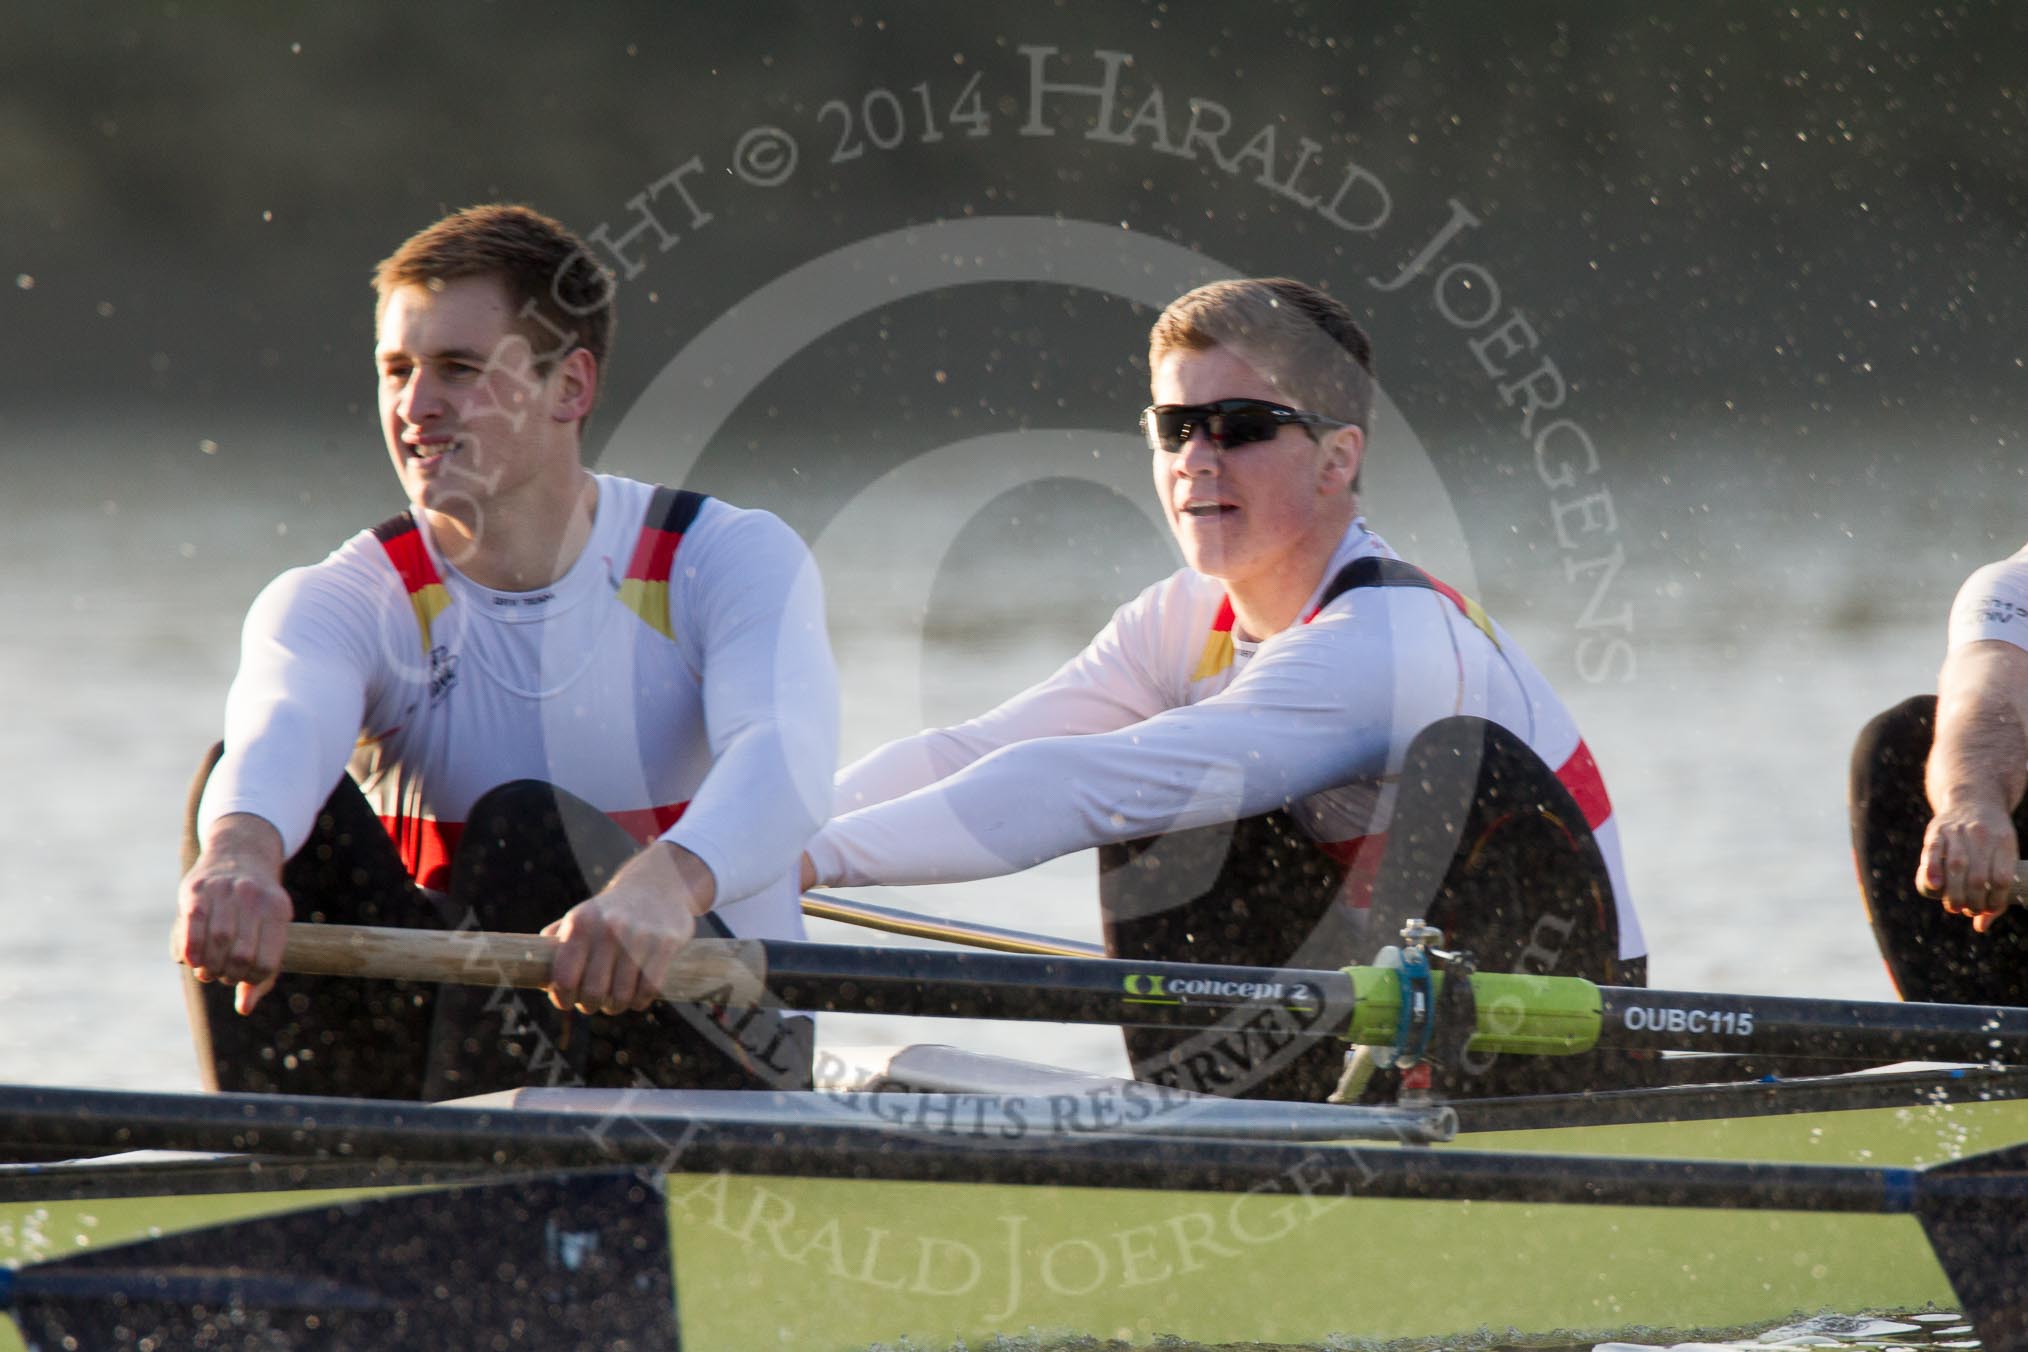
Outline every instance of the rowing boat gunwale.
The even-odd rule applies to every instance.
[[[1175,1314],[1138,1316],[1142,1333],[1172,1332],[1204,1342],[1231,1341],[1236,1329],[1311,1341],[1352,1332],[1375,1337],[1453,1334],[1422,1276],[1411,1279],[1386,1256],[1400,1252],[1440,1265],[1484,1242],[1497,1244],[1516,1270],[1469,1314],[1481,1322],[1505,1309],[1543,1313],[1535,1328],[1625,1328],[1617,1310],[1654,1324],[1655,1299],[1591,1269],[1630,1253],[1695,1265],[1712,1285],[1760,1272],[1743,1254],[1785,1244],[1830,1274],[1818,1283],[1807,1270],[1749,1308],[1744,1296],[1684,1307],[1683,1325],[1734,1322],[1704,1316],[1736,1310],[1773,1320],[1850,1294],[1855,1261],[1894,1271],[1893,1298],[1944,1299],[1949,1294],[1910,1217],[1858,1215],[1906,1169],[1828,1170],[1852,1182],[1854,1213],[1830,1214],[1822,1194],[1783,1196],[1781,1187],[1827,1177],[1820,1166],[1698,1168],[1706,1182],[1721,1180],[1734,1199],[1714,1210],[1677,1211],[1654,1204],[1684,1200],[1679,1161],[1571,1159],[1483,1151],[1509,1132],[1492,1130],[1455,1148],[1362,1146],[1341,1155],[1311,1147],[1091,1137],[1038,1148],[1024,1164],[1017,1153],[902,1147],[903,1133],[871,1129],[823,1132],[833,1150],[815,1149],[793,1165],[780,1143],[699,1134],[670,1178],[670,1218],[678,1233],[679,1298],[685,1305],[686,1347],[742,1346],[726,1332],[759,1301],[785,1295],[820,1313],[794,1324],[783,1345],[811,1350],[889,1341],[906,1331],[919,1346],[1000,1329],[986,1318],[998,1296],[965,1311],[922,1295],[902,1301],[852,1281],[832,1282],[811,1255],[826,1216],[859,1226],[938,1235],[988,1251],[1001,1213],[1022,1216],[1032,1247],[1008,1266],[1027,1275],[1023,1321],[1113,1335],[1137,1320],[1102,1291],[1088,1299],[1042,1300],[1037,1263],[1175,1224],[1181,1217],[1245,1206],[1252,1221],[1294,1205],[1306,1224],[1295,1250],[1274,1246],[1246,1253],[1246,1266],[1175,1277]],[[210,1161],[174,1169],[145,1164],[25,1166],[20,1179],[51,1194],[100,1170],[116,1170],[129,1192],[155,1178],[166,1207],[205,1170],[222,1186],[235,1167],[315,1187],[347,1176],[402,1186],[408,1166],[448,1183],[449,1162],[407,1166],[329,1153],[346,1123],[380,1112],[409,1126],[412,1140],[448,1157],[453,1139],[431,1125],[448,1117],[469,1128],[473,1111],[321,1100],[249,1104],[228,1096],[203,1096],[227,1118],[260,1107],[266,1115],[236,1124],[273,1144],[328,1152],[321,1158]],[[1880,1102],[1881,1094],[1917,1097],[1916,1117],[1993,1120],[2016,1140],[2028,1139],[2028,1114],[2014,1077],[1917,1071],[1835,1088],[1803,1081],[1793,1089],[1740,1086],[1705,1091],[1629,1090],[1584,1115],[1627,1117],[1635,1105],[1732,1099],[1742,1107],[1867,1096],[1865,1110],[1755,1112],[1753,1125],[1796,1137],[1829,1122],[1834,1137],[1910,1111]],[[1452,1184],[1384,1186],[1347,1199],[1250,1195],[1262,1183],[1301,1168],[1314,1183],[1318,1161],[1356,1157],[1397,1179],[1449,1176]],[[1470,1200],[1469,1181],[1489,1171],[1535,1170],[1544,1181],[1499,1201]],[[750,1223],[765,1204],[800,1211],[794,1254]],[[1590,1302],[1523,1305],[1529,1287],[1564,1272]],[[530,1159],[554,1153],[541,1145],[562,1114],[480,1113],[502,1127],[541,1118]],[[1326,1274],[1342,1265],[1382,1283],[1353,1302]],[[1544,1134],[1597,1143],[1620,1128],[1598,1122],[1572,1127]],[[496,1149],[473,1174],[497,1178],[522,1162]],[[1087,1182],[1049,1176],[1080,1157],[1088,1168]],[[1283,1274],[1302,1289],[1262,1304]],[[1226,1201],[1173,1190],[1185,1184],[1222,1189]],[[275,1195],[247,1193],[248,1209],[268,1210]],[[74,1215],[53,1207],[56,1239]],[[1602,1177],[1620,1189],[1609,1206],[1598,1190]],[[1361,1258],[1357,1235],[1380,1244]],[[1159,1287],[1137,1293],[1156,1309]],[[397,1130],[377,1143],[394,1147],[404,1136]],[[584,1136],[582,1116],[569,1128]]]

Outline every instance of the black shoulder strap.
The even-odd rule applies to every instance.
[[[371,532],[383,545],[417,528],[416,522],[412,512],[405,510],[390,517],[373,527]]]
[[[1348,591],[1364,587],[1409,587],[1432,591],[1446,600],[1497,647],[1501,647],[1499,636],[1487,612],[1477,603],[1414,566],[1398,559],[1368,555],[1348,563],[1334,578],[1318,604],[1318,611]]]
[[[1398,559],[1376,556],[1366,556],[1351,561],[1334,577],[1318,603],[1320,609],[1348,591],[1366,587],[1415,587],[1430,590],[1440,590],[1429,576],[1415,566]]]
[[[657,486],[643,519],[643,529],[664,531],[679,535],[686,531],[693,522],[707,499],[707,495],[688,490],[680,490]]]

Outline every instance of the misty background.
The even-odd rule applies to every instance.
[[[1370,519],[1395,545],[1476,589],[1576,708],[1618,803],[1658,984],[1886,996],[1852,883],[1841,805],[1849,740],[1870,713],[1933,682],[1948,601],[1968,571],[2021,546],[2028,15],[2005,5],[1585,8],[1553,5],[1107,4],[918,5],[17,5],[0,26],[0,684],[12,716],[0,724],[0,891],[14,940],[0,972],[0,1071],[12,1079],[183,1086],[193,1083],[167,945],[184,781],[217,726],[241,614],[260,584],[401,507],[371,415],[372,264],[443,211],[485,200],[522,200],[606,241],[621,272],[619,342],[589,439],[604,468],[685,483],[779,513],[819,549],[845,687],[848,757],[923,724],[965,717],[1049,670],[1174,558],[1146,511],[1145,456],[1131,442],[1153,306],[1202,275],[1284,273],[1327,287],[1367,320],[1393,417],[1374,438]],[[1071,859],[1019,880],[883,899],[1090,938],[1090,863]],[[1500,389],[1548,360],[1564,396],[1530,426]],[[1519,315],[1535,341],[1491,375],[1473,346]],[[1196,100],[1230,115],[1217,149],[1182,144]],[[1471,218],[1420,279],[1392,282],[1462,212]],[[1108,1034],[1065,1036],[1063,1057],[1104,1064]],[[1560,416],[1574,424],[1537,464],[1532,435]]]

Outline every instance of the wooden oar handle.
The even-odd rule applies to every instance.
[[[292,923],[281,963],[287,972],[539,989],[547,984],[558,941],[544,936],[473,931],[435,931],[320,924]],[[673,1001],[749,1005],[763,1002],[767,961],[762,946],[755,941],[699,939],[684,947],[661,984],[661,997]]]

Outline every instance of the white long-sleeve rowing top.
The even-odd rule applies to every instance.
[[[1317,607],[1333,580],[1353,561],[1396,557],[1360,520],[1348,528],[1304,614],[1311,618],[1257,644],[1238,636],[1222,582],[1185,568],[1149,588],[1121,608],[1086,648],[1049,678],[972,721],[893,742],[848,767],[838,778],[835,817],[807,847],[820,881],[840,885],[952,882],[1005,874],[1078,849],[1243,818],[1286,806],[1322,847],[1353,864],[1376,857],[1392,811],[1395,777],[1414,734],[1439,718],[1460,714],[1486,718],[1515,732],[1559,775],[1595,831],[1616,895],[1622,958],[1646,949],[1627,889],[1616,822],[1602,781],[1569,711],[1514,643],[1479,607],[1441,584],[1358,586]]]
[[[722,920],[739,935],[795,938],[803,933],[794,874],[798,851],[828,813],[837,740],[837,690],[816,569],[802,541],[774,515],[612,476],[599,476],[595,524],[580,557],[555,585],[533,592],[493,592],[459,573],[407,513],[352,539],[319,564],[286,572],[260,594],[245,623],[241,666],[227,701],[226,750],[202,801],[200,827],[228,813],[250,812],[272,822],[293,854],[340,774],[349,767],[420,883],[440,886],[470,806],[488,789],[519,778],[544,779],[592,803],[644,842],[659,836],[694,852],[714,873]]]

